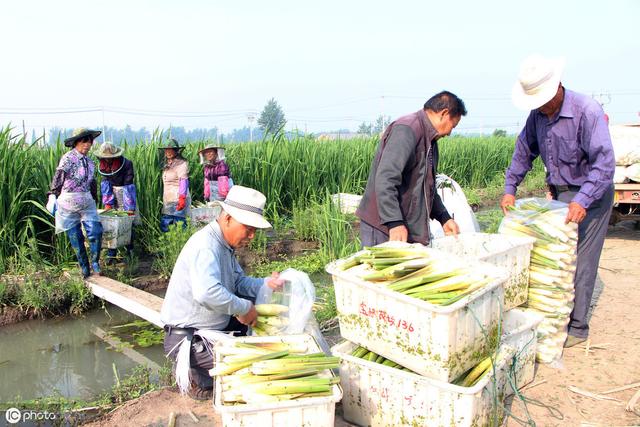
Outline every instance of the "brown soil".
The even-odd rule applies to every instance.
[[[265,253],[260,253],[247,247],[236,250],[236,257],[245,270],[250,270],[251,266],[267,262],[284,260],[303,255],[306,252],[317,250],[319,246],[317,242],[295,240],[291,238],[284,238],[267,242]]]
[[[599,277],[601,284],[594,297],[595,306],[592,317],[590,342],[592,347],[599,346],[587,354],[583,346],[565,350],[562,369],[555,369],[545,365],[538,365],[536,379],[521,392],[530,402],[527,407],[537,426],[607,426],[640,425],[640,416],[624,410],[627,402],[640,387],[609,394],[616,401],[591,399],[569,391],[569,385],[598,394],[624,385],[640,382],[640,317],[637,313],[640,302],[637,274],[640,257],[640,232],[634,229],[633,223],[627,222],[610,228],[601,259]],[[167,425],[170,412],[178,414],[177,426],[195,425],[186,412],[190,409],[197,417],[219,425],[221,421],[214,413],[211,403],[200,403],[179,395],[169,388],[161,391],[150,393],[123,406],[93,425],[98,426],[139,425]],[[516,417],[525,418],[523,404],[517,400],[508,406]],[[336,426],[349,426],[341,419],[338,406]],[[510,427],[520,426],[512,417],[505,424]]]
[[[37,317],[36,313],[33,309],[29,309],[25,310],[17,307],[2,307],[0,310],[0,327],[27,320],[33,319]]]

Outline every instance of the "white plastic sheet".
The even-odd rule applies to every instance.
[[[480,228],[473,211],[469,205],[462,189],[456,181],[449,177],[443,174],[436,175],[436,190],[448,211],[458,225],[461,233],[470,232],[479,232]],[[435,220],[430,220],[430,229],[433,238],[439,238],[445,235],[441,224]]]

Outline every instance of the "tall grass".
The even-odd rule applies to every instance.
[[[267,216],[278,225],[281,217],[292,217],[295,209],[300,210],[323,201],[326,195],[339,192],[362,193],[366,183],[372,158],[378,143],[377,137],[348,140],[324,141],[302,136],[288,140],[279,135],[261,142],[251,143],[234,143],[226,145],[227,160],[235,183],[258,189],[267,196]],[[46,146],[28,144],[20,137],[13,136],[10,127],[0,129],[0,273],[5,271],[10,257],[14,257],[30,238],[35,239],[45,261],[58,264],[73,258],[64,234],[53,235],[53,219],[43,207],[49,184],[60,158],[67,150],[59,140]],[[485,138],[453,137],[440,141],[440,158],[439,171],[452,177],[464,187],[501,186],[514,148],[514,138]],[[150,250],[158,250],[158,225],[162,206],[161,152],[158,148],[167,135],[157,129],[149,141],[119,141],[125,148],[125,156],[133,161],[138,195],[138,204],[144,225],[138,228],[137,234]],[[202,200],[203,182],[197,151],[210,141],[187,141],[183,154],[190,164],[190,187],[193,200]],[[543,174],[541,165],[536,163],[534,174]],[[326,227],[339,227],[336,223],[326,219]]]

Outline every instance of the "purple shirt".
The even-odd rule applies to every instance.
[[[524,128],[518,137],[511,164],[507,170],[505,181],[505,193],[515,195],[516,189],[532,166],[533,159],[540,156],[547,169],[546,182],[551,185],[573,185],[581,188],[572,200],[586,209],[595,201],[601,198],[606,190],[612,185],[615,168],[614,154],[607,123],[601,106],[594,100],[584,95],[565,89],[563,104],[559,112],[551,119],[537,110],[531,110]]]
[[[94,177],[95,165],[93,161],[86,156],[79,153],[76,149],[72,149],[61,157],[50,186],[50,193],[58,196],[63,192],[68,192],[72,193],[81,192],[90,192],[93,198],[97,200],[97,183]]]
[[[213,181],[217,181],[218,177],[223,176],[229,176],[229,169],[226,163],[222,160],[217,160],[212,164],[208,163],[203,166],[205,180]]]

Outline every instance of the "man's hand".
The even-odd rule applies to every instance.
[[[408,240],[408,231],[405,225],[399,225],[390,229],[389,230],[389,241],[398,241],[407,242]]]
[[[568,208],[568,212],[565,220],[565,224],[568,224],[570,222],[574,222],[578,224],[583,221],[586,216],[586,211],[581,205],[576,202],[570,202]]]
[[[504,194],[500,203],[500,207],[501,207],[505,215],[508,211],[508,207],[515,206],[515,196],[510,194]]]
[[[254,305],[252,304],[250,309],[246,314],[237,316],[238,321],[244,325],[253,326],[255,325],[258,314],[256,310]]]
[[[267,279],[267,280],[266,284],[273,290],[277,290],[281,288],[284,283],[284,280],[279,278],[279,273],[277,272],[272,272],[271,277]]]
[[[452,219],[449,219],[443,226],[443,228],[445,235],[449,236],[450,235],[458,235],[459,233],[459,227],[456,222]]]

